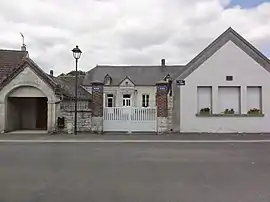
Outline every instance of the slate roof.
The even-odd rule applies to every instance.
[[[97,66],[89,71],[87,73],[83,81],[83,85],[88,86],[86,85],[91,85],[91,82],[96,81],[104,81],[105,76],[108,74],[112,79],[111,85],[118,86],[121,82],[121,81],[127,77],[136,85],[143,86],[156,85],[156,83],[163,79],[168,73],[173,80],[178,76],[184,71],[186,67],[182,65],[167,65],[163,67],[161,66],[107,66],[103,65],[101,66]]]
[[[0,49],[0,81],[2,80],[10,73],[22,62],[23,58],[29,57],[28,56],[28,52],[26,51],[8,50],[4,50]]]
[[[57,84],[58,84],[61,86],[61,90],[64,96],[71,99],[75,97],[75,76],[59,76],[57,77],[53,77],[53,78]],[[81,86],[84,76],[78,76],[78,92],[77,90],[78,99],[85,100],[90,100],[91,98],[91,94],[85,89]]]
[[[188,76],[194,71],[224,45],[229,41],[231,41],[235,44],[260,65],[269,72],[270,72],[270,60],[264,55],[256,48],[239,34],[233,29],[230,27],[224,32],[208,46],[201,52],[192,60],[187,64],[187,68],[186,69],[178,78],[179,79],[184,79]]]

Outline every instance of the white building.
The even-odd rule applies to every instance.
[[[153,66],[101,66],[99,65],[89,71],[86,75],[82,85],[91,93],[91,83],[94,81],[99,81],[104,82],[104,107],[125,107],[129,106],[134,107],[156,107],[156,83],[162,80],[173,80],[183,72],[186,66],[176,65],[165,65],[165,59],[162,58],[161,65]]]
[[[269,59],[262,54],[253,46],[231,28],[229,28],[204,50],[189,63],[187,65],[187,69],[177,78],[178,82],[184,80],[186,85],[174,87],[174,116],[173,120],[174,130],[184,132],[198,132],[229,133],[242,132],[253,133],[270,132],[270,64]]]
[[[156,84],[161,81],[168,81],[168,87],[171,80],[172,81],[185,70],[185,66],[175,65],[165,65],[165,59],[161,59],[161,65],[153,66],[97,66],[89,71],[86,75],[82,85],[86,89],[92,94],[92,83],[97,81],[104,84],[103,89],[103,100],[99,101],[103,103],[103,131],[138,132],[148,131],[149,132],[158,132],[157,121],[157,105],[156,100],[157,88]],[[170,94],[171,89],[169,89],[168,94]]]

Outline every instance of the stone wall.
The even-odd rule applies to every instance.
[[[173,131],[173,96],[169,96],[168,94],[168,131],[171,132]]]
[[[92,131],[92,110],[90,109],[90,105],[88,101],[78,101],[77,121],[77,131],[80,132],[88,132]],[[65,127],[62,129],[58,128],[58,131],[62,132],[73,133],[74,133],[74,118],[75,114],[74,109],[75,109],[75,105],[74,101],[63,101],[60,105],[60,113],[59,117],[64,117],[65,121]]]
[[[32,68],[27,66],[27,67],[8,83],[0,90],[0,131],[1,133],[5,132],[8,128],[8,122],[6,108],[7,102],[7,98],[12,92],[16,92],[20,94],[20,90],[24,90],[26,86],[36,90],[36,92],[39,92],[39,95],[44,95],[44,97],[47,97],[48,101],[48,116],[47,131],[50,132],[54,131],[54,127],[56,123],[55,117],[55,113],[54,109],[56,104],[60,99],[60,97],[55,95],[55,94],[54,90],[35,73],[36,72],[32,70]],[[30,95],[35,96],[37,95],[34,95],[30,94]]]
[[[85,111],[86,112],[81,111],[78,111],[77,114],[77,131],[80,132],[87,132],[91,131],[91,112]],[[65,119],[65,128],[59,131],[61,131],[69,133],[73,133],[74,131],[74,117],[75,113],[70,111],[62,111],[62,117],[66,118]]]

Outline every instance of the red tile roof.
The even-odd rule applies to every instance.
[[[28,56],[28,52],[26,51],[6,50],[0,50],[0,81],[2,80],[10,73],[22,62],[23,58],[27,57]]]

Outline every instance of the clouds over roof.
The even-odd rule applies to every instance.
[[[230,0],[146,0],[68,0],[64,2],[60,0],[32,0],[26,1],[9,0],[1,3],[0,12],[0,48],[18,49],[21,43],[20,32],[24,33],[30,56],[46,71],[53,68],[56,74],[74,69],[74,61],[70,50],[78,44],[84,53],[78,64],[81,70],[88,70],[98,64],[147,64],[158,65],[161,58],[165,57],[169,64],[184,64],[189,61],[227,28],[231,26],[244,37],[265,53],[269,55],[270,43],[270,3],[263,3],[254,8],[242,9],[238,6],[228,7]]]

